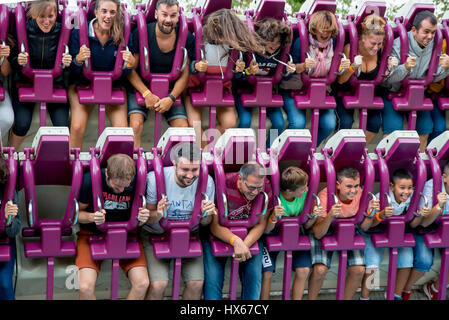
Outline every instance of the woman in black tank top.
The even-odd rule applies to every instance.
[[[351,129],[354,121],[354,109],[346,109],[343,104],[342,98],[338,92],[343,92],[349,95],[353,89],[349,81],[350,77],[355,73],[359,75],[356,77],[360,80],[374,80],[377,76],[379,69],[380,62],[385,35],[384,27],[386,23],[381,17],[373,14],[366,17],[362,23],[359,32],[358,54],[359,58],[355,59],[350,68],[345,70],[338,78],[336,82],[332,85],[332,90],[335,96],[337,104],[337,130],[344,129]],[[381,114],[380,110],[368,110],[368,114],[366,136],[367,144],[369,144],[376,136],[379,131],[381,123]],[[349,58],[350,49],[350,45],[346,44],[344,48],[345,55]],[[376,96],[380,94],[379,90],[376,86],[375,94]]]

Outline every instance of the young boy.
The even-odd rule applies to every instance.
[[[365,231],[376,226],[387,217],[401,215],[407,212],[413,192],[413,177],[411,173],[404,169],[397,169],[391,177],[389,195],[391,202],[385,209],[375,214],[371,211],[361,224],[361,229]],[[375,248],[372,243],[370,234],[362,233],[365,239],[366,246],[364,251],[366,272],[362,281],[362,290],[360,300],[369,300],[370,289],[367,285],[370,276],[378,270],[382,259],[383,248]],[[413,248],[408,247],[398,248],[397,277],[395,293],[395,300],[402,300],[401,294],[403,287],[413,265]],[[422,218],[415,216],[410,225],[412,228],[416,227]],[[422,207],[419,212],[422,217],[428,213],[428,208]],[[380,194],[378,193],[375,198],[380,199]]]
[[[313,266],[313,270],[309,279],[308,292],[308,296],[309,300],[316,300],[318,295],[324,281],[325,276],[330,267],[333,251],[324,251],[321,246],[321,240],[328,232],[332,222],[335,217],[344,218],[348,218],[356,215],[359,207],[362,190],[360,186],[360,175],[358,171],[351,167],[344,167],[337,172],[336,193],[339,202],[330,207],[327,206],[327,187],[318,194],[324,211],[322,216],[318,218],[312,228],[313,232],[310,237],[312,247],[311,250],[311,257]],[[365,271],[363,254],[363,250],[348,250],[348,261],[347,274],[344,296],[344,300],[351,300],[357,289],[359,287]],[[370,210],[372,205],[370,203]]]
[[[301,215],[307,195],[308,185],[307,187],[308,178],[308,174],[299,168],[291,166],[282,172],[280,185],[281,191],[280,196],[282,211],[273,211],[265,229],[265,234],[276,235],[279,233],[279,228],[274,227],[280,216],[289,217],[295,217]],[[295,270],[296,274],[293,284],[293,291],[292,296],[293,300],[301,300],[304,292],[305,285],[311,266],[311,262],[310,251],[294,251],[293,254],[292,268]],[[261,300],[268,300],[270,293],[272,275],[276,268],[276,258],[280,252],[268,252],[264,246],[262,283],[261,294]],[[320,207],[314,206],[312,216],[303,227],[308,230],[314,223],[317,217],[322,215],[323,209]]]

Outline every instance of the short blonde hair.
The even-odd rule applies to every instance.
[[[57,4],[55,0],[40,0],[38,1],[34,1],[30,3],[30,6],[27,13],[27,17],[29,18],[33,18],[33,19],[41,15],[42,13],[46,11],[49,6],[57,15]]]
[[[309,21],[308,26],[308,30],[312,35],[317,36],[318,31],[325,32],[331,32],[331,37],[336,37],[338,34],[338,28],[337,21],[335,15],[331,12],[326,10],[322,10],[312,14]]]

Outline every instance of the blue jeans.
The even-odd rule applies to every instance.
[[[234,93],[235,106],[236,106],[239,118],[239,123],[238,128],[250,128],[251,126],[252,108],[247,108],[243,106],[240,95]],[[285,124],[283,116],[280,108],[273,107],[275,108],[267,108],[267,114],[272,124],[271,130],[267,132],[271,132],[273,130],[277,130],[277,135],[272,139],[274,140],[277,136],[281,134],[284,129]],[[269,148],[270,146],[270,134],[268,134],[266,142],[266,147]]]
[[[304,129],[306,124],[306,114],[304,109],[297,109],[294,100],[290,95],[290,90],[282,90],[282,95],[284,102],[284,109],[287,113],[289,124],[288,129]],[[335,113],[333,109],[322,109],[319,113],[319,124],[317,142],[318,147],[324,139],[325,140],[335,129],[336,124]]]
[[[446,131],[446,118],[445,111],[440,109],[438,105],[438,101],[436,100],[432,100],[433,106],[433,110],[431,111],[431,115],[433,122],[433,130],[431,134],[429,136],[428,141],[429,143],[436,137]]]
[[[408,116],[409,112],[407,111],[396,111],[393,106],[392,101],[383,96],[382,98],[384,102],[384,107],[382,111],[383,127],[383,134],[389,134],[396,130],[403,130],[403,120],[404,116]],[[430,111],[418,111],[417,113],[416,130],[419,135],[430,134],[433,130],[433,123]]]
[[[225,266],[228,259],[228,257],[216,257],[213,255],[211,246],[208,240],[202,240],[205,279],[204,284],[204,300],[221,300],[223,287]],[[262,257],[263,245],[261,239],[258,240],[259,250],[259,254],[255,255],[249,260],[239,263],[239,274],[242,284],[242,291],[241,300],[259,300],[260,298],[262,275]]]
[[[343,129],[351,129],[353,125],[354,121],[354,109],[346,109],[344,106],[343,101],[341,97],[335,97],[337,106],[336,108],[337,124],[337,131]],[[382,123],[381,110],[376,110],[372,109],[368,111],[368,115],[367,119],[366,130],[374,133],[378,133]]]
[[[420,234],[413,233],[415,241],[415,246],[413,249],[413,253],[414,257],[413,262],[413,268],[419,271],[424,272],[429,272],[433,263],[434,251],[433,249],[429,249],[426,245],[424,241],[424,235]]]
[[[15,296],[13,284],[13,276],[15,263],[16,253],[16,249],[15,238],[10,239],[11,257],[10,261],[0,263],[0,300],[15,300]]]
[[[379,269],[382,260],[383,254],[383,248],[375,248],[373,244],[371,239],[371,235],[363,232],[360,233],[364,236],[365,242],[365,251],[364,249],[365,264],[366,268],[374,268]],[[398,252],[397,269],[406,268],[411,268],[413,265],[413,247],[401,247],[403,248],[398,248]]]

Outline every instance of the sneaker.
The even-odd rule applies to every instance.
[[[439,291],[435,290],[433,283],[433,281],[430,281],[423,285],[423,290],[425,294],[429,300],[437,300],[438,292]]]
[[[405,300],[409,300],[410,298],[411,292],[409,292],[403,291],[402,294],[402,299]]]
[[[394,300],[403,300],[403,298],[401,296],[394,294]]]

